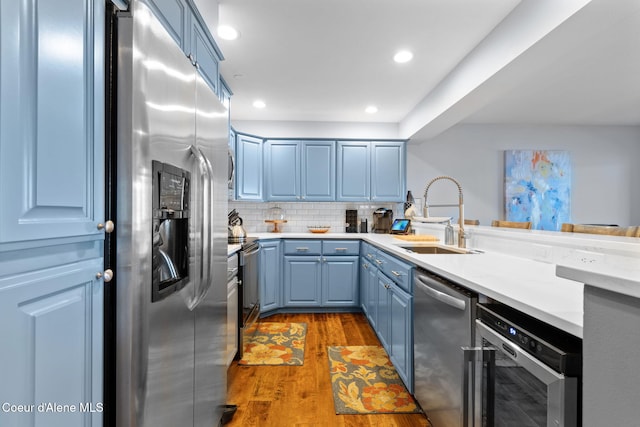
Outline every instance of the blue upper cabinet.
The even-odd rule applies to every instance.
[[[266,199],[284,201],[297,200],[301,200],[300,189],[300,144],[298,141],[278,140],[268,140],[265,145]]]
[[[190,38],[192,60],[195,60],[199,71],[207,83],[217,95],[219,92],[219,63],[222,59],[222,55],[213,43],[206,29],[199,19],[191,18],[191,40]]]
[[[301,157],[301,177],[302,199],[308,201],[328,201],[335,200],[335,141],[304,141],[302,144]]]
[[[194,3],[189,0],[143,0],[148,4],[177,44],[198,68],[204,79],[216,94],[220,95],[219,68],[219,63],[223,58],[222,54],[206,26]]]
[[[392,141],[388,142],[374,141],[338,141],[337,152],[337,201],[359,201],[396,202],[403,200],[406,184],[406,150],[404,141]]]
[[[335,200],[335,141],[302,141],[280,140],[268,140],[265,147],[266,199],[274,201],[330,201]]]
[[[402,201],[405,195],[406,179],[406,151],[404,142],[373,142],[371,154],[371,200],[378,202],[382,201],[397,202]]]
[[[0,37],[2,57],[0,64],[0,94],[1,98],[0,119],[0,237],[0,246],[4,243],[63,237],[93,235],[98,239],[103,232],[96,227],[104,220],[104,106],[105,71],[104,62],[104,2],[84,0],[66,0],[59,2],[2,2],[0,14]]]
[[[243,134],[237,133],[236,138],[236,200],[263,200],[263,139]]]
[[[370,191],[370,153],[371,147],[369,142],[347,141],[339,141],[337,145],[337,200],[342,201],[361,201],[369,199]]]
[[[176,42],[187,55],[190,53],[191,47],[190,41],[191,33],[191,10],[185,0],[145,0],[150,6],[163,24],[165,28]]]

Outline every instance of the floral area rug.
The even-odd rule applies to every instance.
[[[252,328],[256,329],[247,331],[246,332],[242,359],[238,363],[241,365],[303,365],[304,361],[305,340],[307,327],[306,323],[290,323],[258,322]]]
[[[417,413],[422,412],[417,404],[402,382],[384,349],[379,346],[340,346],[336,347],[328,347],[329,364],[336,414]]]

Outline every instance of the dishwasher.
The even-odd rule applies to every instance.
[[[475,346],[475,326],[477,294],[461,287],[456,284],[428,271],[418,268],[414,276],[414,373],[415,389],[414,396],[428,417],[433,427],[443,427],[458,426],[462,425],[462,390],[464,371],[462,347]]]

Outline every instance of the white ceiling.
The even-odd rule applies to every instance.
[[[219,0],[219,24],[235,26],[242,33],[237,41],[217,40],[225,56],[220,70],[234,93],[231,110],[232,120],[318,121],[398,123],[403,137],[415,136],[418,131],[430,137],[456,122],[495,123],[610,124],[640,125],[640,2],[633,0],[594,0],[582,8],[590,0],[563,0],[562,4],[575,3],[574,11],[558,11],[559,20],[530,42],[519,42],[519,31],[541,16],[546,19],[555,13],[555,0]],[[451,95],[472,78],[465,78],[465,73],[475,72],[478,63],[489,64],[494,63],[476,75],[485,75],[461,94]],[[395,64],[391,57],[400,48],[414,50],[414,60],[406,64]],[[380,111],[372,116],[364,112],[364,107],[374,103]],[[259,97],[268,107],[259,111],[250,104]],[[519,43],[528,47],[525,52],[506,54]],[[504,52],[504,63],[497,58]]]

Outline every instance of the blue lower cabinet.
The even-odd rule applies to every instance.
[[[330,256],[322,258],[322,306],[341,306],[356,307],[359,303],[358,280],[358,256]]]
[[[284,256],[284,307],[318,307],[321,305],[322,269],[321,256]]]
[[[24,405],[34,405],[34,409],[27,412],[0,411],[0,424],[10,426],[102,426],[103,378],[103,280],[96,277],[103,269],[103,258],[89,260],[0,278],[0,319],[4,327],[0,327],[0,340],[3,344],[0,359],[0,402]],[[38,405],[43,403],[52,405],[56,403],[76,405],[77,411],[54,412]]]
[[[370,261],[363,256],[360,259],[361,264],[360,271],[360,290],[361,306],[370,323],[374,330],[376,329],[377,311],[377,291],[378,281],[377,276],[378,270]]]
[[[280,240],[274,241],[264,241],[260,242],[261,249],[259,253],[259,284],[261,313],[277,309],[281,307],[281,298],[280,294],[281,284],[281,261]]]
[[[366,299],[363,303],[366,308],[365,312],[369,321],[407,388],[413,394],[413,377],[413,296],[399,286],[405,286],[404,279],[412,277],[412,266],[406,265],[408,269],[399,271],[395,263],[390,275],[385,274],[384,269],[392,264],[391,260],[401,262],[393,257],[381,251],[377,251],[377,254],[368,258],[366,251],[361,258],[361,285],[363,294]]]
[[[389,353],[391,360],[408,389],[413,394],[413,327],[413,311],[412,296],[406,293],[393,284],[389,290],[390,294],[389,302],[390,302],[389,312],[390,330]]]
[[[389,352],[390,332],[390,318],[391,314],[390,307],[390,294],[389,290],[393,282],[381,272],[378,270],[376,283],[377,281],[376,289],[377,297],[376,302],[377,308],[375,329],[380,340],[384,348]]]
[[[369,318],[368,292],[367,282],[369,269],[372,268],[370,264],[364,257],[360,257],[359,263],[360,261],[359,269],[360,267],[359,278],[360,304],[364,314]]]

